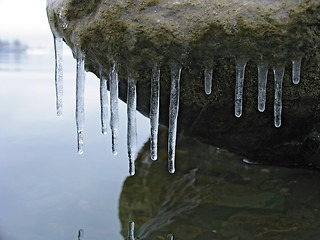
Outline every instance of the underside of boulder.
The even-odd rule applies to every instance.
[[[147,117],[150,113],[150,81],[152,69],[157,65],[160,70],[160,124],[168,125],[171,72],[172,66],[182,66],[181,85],[178,125],[178,133],[195,137],[214,146],[224,148],[239,154],[246,158],[248,163],[271,164],[303,167],[320,168],[320,83],[320,0],[283,0],[279,1],[237,0],[228,1],[222,0],[211,1],[205,0],[127,0],[89,0],[48,0],[47,7],[49,22],[54,35],[63,39],[72,50],[75,58],[79,57],[80,52],[85,55],[85,68],[99,77],[108,77],[111,67],[115,65],[119,75],[119,97],[126,102],[128,76],[135,79],[137,86],[137,109]],[[274,76],[279,68],[285,68],[282,87],[282,103],[281,126],[275,126],[275,83]],[[258,111],[258,66],[265,65],[268,71],[265,111]],[[242,115],[235,117],[235,92],[237,75],[242,62],[245,67],[242,101]],[[293,84],[292,79],[294,67],[291,62],[301,61],[300,84]],[[205,94],[204,81],[207,70],[212,71],[212,87],[211,94]]]

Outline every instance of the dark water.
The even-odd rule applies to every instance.
[[[165,239],[167,234],[172,233],[175,239],[230,240],[280,239],[315,240],[320,239],[320,173],[312,171],[262,166],[250,166],[242,163],[240,157],[214,147],[202,144],[192,139],[179,137],[177,143],[177,172],[172,175],[167,172],[167,130],[161,128],[159,140],[159,159],[154,162],[150,160],[149,143],[149,124],[147,119],[139,115],[138,121],[138,147],[140,151],[136,164],[136,176],[128,177],[128,166],[126,148],[126,106],[121,102],[120,109],[120,132],[119,153],[114,157],[111,152],[111,137],[102,135],[100,130],[99,81],[91,74],[87,74],[85,105],[86,117],[84,155],[77,155],[76,130],[74,119],[75,97],[75,63],[71,56],[65,57],[64,68],[64,101],[63,116],[60,118],[55,115],[55,102],[53,72],[53,54],[37,50],[29,54],[0,55],[0,190],[0,240],[41,239],[77,239],[78,229],[84,229],[84,239],[126,239],[130,220],[135,222],[135,234],[137,239]]]
[[[127,178],[123,186],[120,201],[119,213],[123,228],[121,234],[126,235],[127,222],[134,219],[136,224],[136,236],[142,239],[164,239],[168,233],[172,233],[176,239],[187,240],[215,239],[224,240],[272,240],[281,239],[296,240],[300,239],[315,240],[320,238],[320,173],[312,171],[263,166],[250,166],[242,163],[241,158],[226,151],[203,144],[193,139],[180,137],[178,141],[177,158],[177,172],[173,175],[166,174],[166,141],[165,143],[166,130],[161,129],[159,160],[150,164],[149,157],[149,144],[147,143],[141,152],[137,160],[137,175],[133,178]]]

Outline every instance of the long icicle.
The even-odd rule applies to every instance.
[[[300,82],[301,68],[301,57],[300,59],[294,60],[292,62],[292,80],[294,84],[298,84]]]
[[[109,85],[110,91],[110,125],[112,137],[112,152],[115,156],[118,152],[118,141],[119,121],[118,98],[118,73],[116,63],[113,63],[112,66],[110,74],[110,87]]]
[[[105,77],[101,76],[100,79],[100,98],[101,116],[101,128],[102,134],[106,134],[107,133],[108,123],[108,111],[109,106],[107,88],[107,80]]]
[[[267,64],[262,62],[257,65],[258,69],[258,109],[261,113],[262,112],[265,110],[266,100],[266,91],[268,72],[268,66]]]
[[[54,42],[55,62],[55,80],[56,100],[56,107],[57,115],[60,116],[62,115],[62,109],[63,103],[62,105],[63,91],[63,40],[61,37],[57,37],[53,34]]]
[[[130,76],[128,78],[127,100],[127,115],[128,119],[127,126],[127,146],[128,150],[129,166],[129,173],[131,176],[135,174],[135,164],[134,164],[136,152],[137,133],[136,122],[136,86],[135,79]]]
[[[77,133],[78,153],[81,154],[83,153],[83,140],[84,120],[84,101],[85,81],[84,58],[84,56],[80,53],[78,57],[77,58],[77,62],[76,83],[76,117]]]
[[[150,156],[152,160],[156,160],[157,158],[157,154],[158,134],[159,112],[159,108],[160,88],[160,68],[156,65],[155,65],[152,70],[151,83],[151,88],[150,109],[150,119],[151,131],[150,150],[151,156]]]
[[[280,127],[281,126],[281,122],[282,104],[282,86],[284,74],[285,67],[284,64],[282,65],[278,65],[273,68],[275,85],[275,89],[274,108],[274,123],[276,127]]]
[[[235,97],[235,116],[237,117],[241,117],[242,113],[243,94],[243,87],[244,81],[245,69],[247,61],[242,59],[238,59],[236,62],[236,78]]]
[[[177,127],[177,123],[179,106],[180,84],[180,79],[182,66],[174,65],[171,68],[171,91],[170,95],[169,114],[169,124],[168,145],[168,169],[170,173],[174,173],[175,171],[175,153],[176,143]]]
[[[206,67],[204,73],[204,77],[205,93],[208,95],[210,95],[212,90],[212,77],[213,69],[211,68]]]

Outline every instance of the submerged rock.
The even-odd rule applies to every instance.
[[[241,162],[239,156],[217,148],[203,144],[191,138],[179,137],[177,152],[177,172],[173,175],[166,173],[166,129],[160,128],[159,159],[155,161],[149,161],[149,142],[142,148],[136,161],[136,176],[125,179],[119,201],[119,216],[122,227],[121,233],[125,238],[127,234],[128,222],[135,221],[135,239],[163,239],[168,233],[172,233],[175,239],[191,240],[200,239],[215,239],[219,240],[242,239],[254,239],[265,240],[288,239],[292,240],[309,239],[317,239],[320,233],[318,226],[320,219],[319,203],[320,191],[317,184],[320,179],[320,173],[304,169],[292,169],[269,166],[249,166]]]
[[[170,89],[170,69],[172,64],[182,66],[178,132],[195,137],[207,143],[233,151],[249,159],[247,162],[258,163],[319,167],[320,125],[319,83],[320,73],[319,29],[320,25],[320,0],[283,0],[279,1],[237,0],[230,1],[220,0],[213,1],[199,0],[188,1],[184,0],[126,0],[92,0],[88,1],[70,0],[48,0],[47,7],[49,22],[55,35],[62,38],[70,46],[76,58],[81,51],[85,56],[86,69],[100,76],[108,76],[112,63],[117,62],[119,74],[119,97],[126,101],[127,78],[132,76],[137,82],[137,109],[147,117],[149,113],[151,70],[156,63],[161,69],[160,84],[160,123],[168,125],[168,112]],[[285,68],[282,95],[282,105],[277,104],[280,115],[282,110],[281,128],[274,127],[274,88],[272,69],[278,69],[280,65]],[[257,66],[262,64],[269,70],[266,92],[266,104],[264,113],[258,112],[258,73]],[[243,93],[235,99],[236,71],[236,63],[243,62],[245,67]],[[296,62],[302,59],[300,84],[295,86],[292,82],[292,61]],[[211,94],[207,95],[204,89],[204,77],[212,70],[213,80]],[[235,117],[235,101],[239,98],[242,108],[242,112]]]

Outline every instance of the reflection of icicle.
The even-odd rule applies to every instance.
[[[177,124],[179,105],[180,84],[181,68],[181,67],[176,65],[171,67],[171,91],[170,95],[169,114],[169,124],[168,145],[168,169],[170,173],[174,173],[175,171],[175,154],[176,140],[177,128]]]
[[[279,65],[273,68],[275,85],[275,89],[274,108],[274,123],[276,127],[280,127],[281,126],[281,122],[282,104],[282,85],[284,73],[284,65]]]
[[[213,69],[211,68],[207,68],[206,66],[204,73],[204,78],[205,88],[205,92],[207,95],[211,94],[212,88],[212,75]]]
[[[151,139],[150,147],[151,159],[156,161],[157,157],[157,151],[158,133],[159,113],[159,107],[160,87],[160,70],[159,68],[156,64],[152,70],[151,83],[150,114],[151,134]]]
[[[112,63],[112,68],[110,74],[110,87],[109,85],[110,91],[110,125],[112,136],[112,152],[115,156],[116,155],[118,151],[118,138],[119,120],[118,99],[118,74],[117,70],[116,63]]]
[[[62,38],[54,36],[54,41],[55,61],[55,78],[56,98],[56,105],[57,115],[60,116],[62,115],[62,107],[63,87],[63,64],[62,66],[63,60],[63,42]]]
[[[81,228],[78,232],[78,240],[84,240],[84,232]]]
[[[127,145],[128,149],[129,165],[129,173],[131,176],[135,174],[135,167],[134,163],[135,159],[136,151],[137,131],[136,126],[136,86],[135,79],[129,76],[128,79],[127,100],[127,114],[128,120],[127,125],[128,123],[127,134]]]
[[[167,240],[173,240],[173,235],[172,234],[168,234],[167,236]]]
[[[192,169],[181,177],[175,179],[168,185],[166,185],[163,193],[165,197],[164,201],[160,204],[158,212],[154,216],[151,221],[145,222],[136,232],[136,239],[149,239],[148,237],[153,233],[157,232],[167,226],[174,222],[176,217],[187,213],[191,210],[195,208],[200,204],[201,200],[201,193],[206,191],[205,187],[195,186],[196,175],[197,173],[197,169]]]
[[[127,240],[134,240],[135,239],[134,236],[134,223],[132,220],[130,223],[129,221],[129,226]]]
[[[76,84],[76,119],[77,131],[78,149],[78,153],[81,154],[83,153],[83,139],[84,119],[84,100],[85,80],[84,59],[83,54],[82,56],[81,52],[77,58],[77,63]]]
[[[107,133],[108,121],[108,103],[107,84],[107,80],[103,77],[101,75],[100,84],[100,97],[101,115],[101,126],[102,134],[106,134]]]
[[[235,97],[235,115],[236,117],[240,117],[242,115],[242,111],[243,93],[243,88],[245,69],[247,61],[241,59],[236,61],[236,78]]]
[[[266,90],[268,71],[268,65],[264,63],[259,63],[258,66],[258,109],[261,113],[262,112],[265,110],[266,98]]]
[[[294,84],[298,84],[300,82],[301,64],[301,57],[300,59],[294,60],[292,62],[292,80]]]

